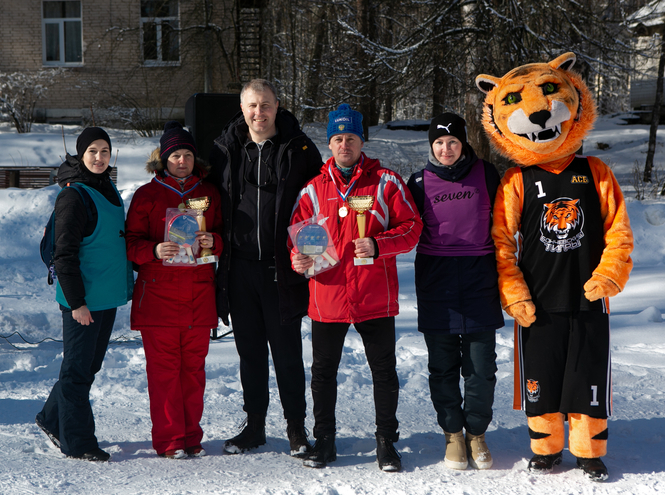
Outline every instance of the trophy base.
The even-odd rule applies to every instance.
[[[372,258],[354,258],[354,265],[356,266],[373,265],[374,263],[374,259]]]
[[[200,265],[219,262],[217,261],[220,259],[216,256],[210,255],[212,256],[208,256],[197,258],[196,261],[197,264]]]

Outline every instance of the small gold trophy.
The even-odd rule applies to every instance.
[[[197,210],[197,214],[196,219],[198,223],[200,231],[206,231],[206,222],[203,214],[210,206],[210,197],[201,197],[186,200],[186,205],[188,209]],[[196,264],[203,264],[214,263],[218,261],[218,257],[213,255],[211,249],[206,248],[199,251],[199,256],[196,260]]]
[[[373,206],[374,201],[374,197],[369,195],[365,196],[352,196],[348,197],[348,203],[350,208],[356,212],[356,218],[359,234],[359,238],[365,238],[366,222],[365,212]],[[354,265],[356,266],[373,264],[373,258],[354,258]]]

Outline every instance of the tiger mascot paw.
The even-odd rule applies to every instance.
[[[590,279],[584,284],[585,296],[589,301],[595,301],[602,298],[611,297],[615,296],[620,292],[620,288],[611,280],[601,275],[592,275],[591,279]]]
[[[522,301],[504,308],[507,314],[515,319],[518,324],[522,327],[528,327],[536,321],[535,310],[535,306],[532,301]]]

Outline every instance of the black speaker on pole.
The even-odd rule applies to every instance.
[[[187,100],[185,110],[185,124],[192,134],[196,143],[198,155],[207,161],[214,141],[220,135],[227,124],[240,110],[240,94],[196,93]]]

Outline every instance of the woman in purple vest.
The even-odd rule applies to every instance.
[[[465,469],[469,463],[477,469],[489,469],[493,460],[485,441],[485,432],[491,420],[496,377],[495,330],[504,325],[499,296],[494,246],[490,233],[493,203],[500,179],[494,165],[478,158],[466,139],[466,121],[456,114],[444,113],[433,119],[429,129],[429,158],[426,167],[410,177],[408,185],[421,214],[424,224],[415,260],[415,278],[418,307],[418,328],[424,335],[429,354],[430,390],[438,421],[445,434],[446,444],[445,465],[452,469]],[[464,380],[464,395],[460,390],[460,373]]]

